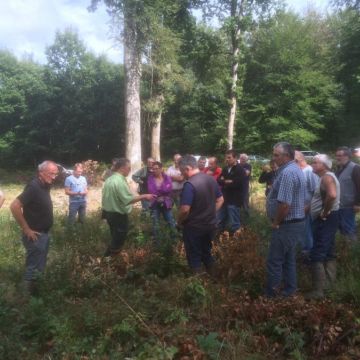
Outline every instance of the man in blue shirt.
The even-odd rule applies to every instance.
[[[81,163],[77,163],[74,167],[73,174],[65,179],[65,194],[69,196],[69,211],[68,218],[69,224],[74,224],[76,219],[77,213],[79,222],[83,223],[85,218],[86,210],[86,196],[88,191],[86,178],[83,175],[82,177],[83,167]]]
[[[180,159],[179,166],[182,174],[186,180],[181,194],[180,205],[178,216],[178,224],[183,227],[183,237],[186,255],[189,266],[194,274],[201,273],[201,267],[203,263],[206,270],[210,275],[214,275],[214,260],[211,254],[212,239],[214,238],[217,222],[216,213],[223,203],[223,197],[217,183],[212,177],[199,171],[196,159],[192,156],[185,156]]]
[[[268,216],[271,221],[272,235],[267,261],[267,275],[266,296],[273,297],[277,295],[290,296],[297,290],[296,267],[296,248],[298,243],[303,239],[305,230],[305,199],[306,181],[303,172],[296,164],[294,160],[294,151],[291,145],[285,142],[280,142],[275,145],[273,149],[273,158],[275,162],[279,167],[277,174],[270,192],[267,198],[267,212]],[[285,284],[281,288],[282,279]]]

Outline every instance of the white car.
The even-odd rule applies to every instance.
[[[300,151],[304,156],[306,160],[311,161],[313,160],[314,156],[318,155],[319,153],[320,152],[309,150],[305,150],[307,151]]]

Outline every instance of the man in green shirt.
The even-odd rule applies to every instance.
[[[134,196],[130,190],[126,178],[129,174],[131,170],[130,160],[124,158],[119,158],[113,165],[113,175],[106,180],[103,188],[102,197],[102,202],[103,218],[106,219],[110,229],[112,240],[104,255],[105,256],[113,256],[120,252],[124,244],[128,230],[128,214],[131,212],[133,203],[143,200],[151,201],[155,196],[151,194],[142,194],[138,196]]]

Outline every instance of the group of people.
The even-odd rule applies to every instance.
[[[334,284],[336,277],[335,236],[338,228],[351,244],[357,242],[355,215],[360,209],[360,167],[351,160],[351,150],[346,147],[339,147],[336,152],[337,169],[336,173],[332,172],[332,160],[325,154],[316,155],[313,159],[311,167],[307,165],[303,155],[299,152],[295,152],[291,145],[285,142],[280,142],[273,147],[273,157],[274,165],[272,170],[267,172],[274,171],[267,189],[267,213],[271,222],[272,234],[267,261],[267,276],[266,293],[269,297],[293,295],[297,291],[296,270],[296,256],[298,244],[302,245],[304,252],[308,253],[311,267],[312,285],[312,290],[306,294],[306,298],[324,298],[324,291]]]
[[[171,237],[176,238],[177,230],[181,229],[188,264],[193,273],[201,273],[203,268],[211,275],[215,274],[214,259],[211,254],[212,242],[218,233],[224,231],[228,225],[229,233],[234,234],[241,228],[240,209],[249,210],[249,184],[252,170],[245,153],[239,156],[233,149],[225,152],[225,166],[221,168],[216,157],[197,159],[190,155],[175,154],[173,164],[165,172],[160,161],[148,158],[145,166],[133,174],[132,178],[139,186],[139,195],[133,195],[126,178],[131,172],[131,162],[125,158],[113,158],[111,169],[105,174],[102,195],[102,216],[110,228],[111,240],[104,254],[105,257],[113,256],[121,251],[126,240],[129,226],[128,216],[134,203],[141,202],[144,218],[148,212],[152,217],[154,242],[157,246],[160,235],[159,223],[161,214],[168,225]],[[307,165],[303,155],[286,142],[279,142],[273,148],[273,159],[269,167],[265,168],[259,180],[266,183],[266,209],[271,223],[272,235],[267,260],[267,278],[265,291],[267,296],[292,296],[297,289],[296,274],[296,256],[298,244],[302,245],[303,250],[310,258],[313,283],[313,291],[307,295],[311,298],[322,298],[327,285],[334,282],[336,274],[335,245],[335,234],[338,228],[352,243],[357,239],[356,232],[355,213],[360,210],[360,167],[351,161],[351,150],[345,147],[339,148],[336,153],[338,169],[335,175],[332,171],[332,161],[326,154],[314,156],[312,166]],[[26,288],[31,292],[36,282],[36,272],[44,272],[49,245],[49,231],[53,223],[53,214],[50,187],[58,174],[58,165],[51,161],[45,161],[38,166],[38,174],[12,203],[10,208],[23,233],[22,241],[26,250],[26,263],[25,280]],[[84,221],[88,188],[82,166],[79,162],[74,167],[73,174],[65,179],[65,192],[69,197],[69,223],[74,224],[77,214],[80,222]],[[177,206],[177,217],[175,221],[172,209]],[[4,199],[1,193],[0,205]]]

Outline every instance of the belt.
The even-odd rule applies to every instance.
[[[306,219],[304,218],[298,218],[296,219],[286,220],[281,222],[281,225],[284,224],[298,223],[303,221]]]

